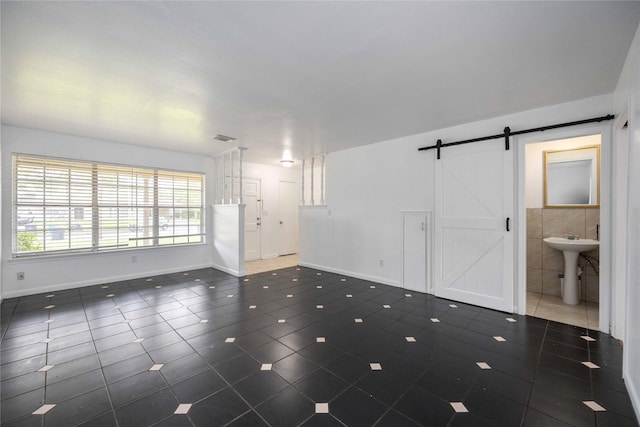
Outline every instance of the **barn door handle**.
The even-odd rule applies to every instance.
[[[508,216],[506,219],[506,231],[509,232],[510,230],[510,219]]]

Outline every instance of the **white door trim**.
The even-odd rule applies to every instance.
[[[517,202],[516,210],[517,214],[516,228],[517,232],[516,249],[517,256],[516,275],[514,294],[516,311],[520,314],[526,314],[526,233],[525,173],[526,169],[525,144],[544,142],[597,134],[601,134],[600,185],[600,273],[599,280],[600,284],[599,301],[599,327],[601,332],[609,333],[609,327],[611,315],[611,228],[611,159],[612,155],[611,134],[611,123],[596,123],[555,130],[551,130],[526,136],[516,136],[513,145],[517,158],[517,165],[514,169],[514,179],[518,181],[514,189],[516,193],[514,198]]]

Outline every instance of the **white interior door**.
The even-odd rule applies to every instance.
[[[435,193],[435,294],[441,297],[508,312],[513,312],[513,251],[515,234],[512,227],[513,209],[513,151],[505,151],[503,140],[497,140],[445,148],[442,152],[442,159],[435,161],[436,188]]]
[[[284,255],[297,253],[298,249],[298,199],[297,184],[293,182],[279,181],[279,213],[280,217],[279,222],[280,226],[279,237],[279,255]]]
[[[428,260],[430,255],[428,251],[429,231],[430,227],[429,214],[424,212],[409,213],[405,212],[403,215],[403,285],[405,289],[427,293],[429,290],[429,281],[430,273],[428,267]]]
[[[261,235],[260,231],[261,217],[261,181],[256,179],[243,178],[243,201],[245,205],[245,261],[249,261],[256,260],[261,258]]]

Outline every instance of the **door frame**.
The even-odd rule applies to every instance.
[[[597,134],[601,135],[600,182],[600,264],[599,287],[599,328],[601,332],[609,333],[610,329],[611,307],[611,263],[612,241],[611,210],[611,199],[612,181],[611,177],[612,139],[612,124],[598,123],[547,131],[526,136],[516,136],[513,144],[517,161],[514,168],[514,180],[518,183],[514,188],[515,194],[514,199],[517,216],[516,229],[516,255],[517,259],[515,273],[514,305],[518,314],[526,315],[526,199],[525,188],[526,172],[525,145],[530,144]]]

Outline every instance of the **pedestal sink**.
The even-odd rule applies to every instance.
[[[579,302],[578,275],[577,273],[579,253],[597,249],[599,246],[599,241],[590,239],[586,239],[553,237],[549,237],[542,240],[552,248],[559,250],[563,252],[565,269],[564,274],[564,291],[562,297],[564,304],[577,305]]]

